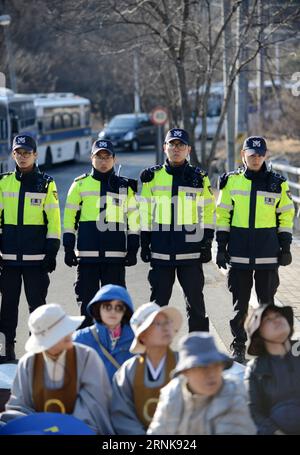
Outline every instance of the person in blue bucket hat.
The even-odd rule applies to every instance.
[[[233,360],[225,354],[218,350],[212,336],[205,332],[192,332],[180,340],[179,347],[179,360],[171,375],[173,379],[161,390],[158,404],[152,421],[146,434],[160,435],[164,434],[177,435],[216,435],[255,434],[255,427],[248,410],[246,393],[241,381],[234,377],[222,375],[224,369],[228,369],[232,366]]]
[[[0,435],[56,435],[95,435],[96,433],[86,424],[82,421],[68,414],[52,413],[37,413],[19,418],[11,421],[0,429]]]
[[[134,337],[133,331],[130,326],[129,322],[134,310],[131,298],[127,290],[123,287],[118,285],[109,284],[102,287],[96,294],[87,307],[87,313],[94,319],[94,325],[82,329],[77,331],[73,334],[73,340],[77,342],[94,348],[104,363],[111,382],[114,374],[123,363],[132,356],[129,349]]]

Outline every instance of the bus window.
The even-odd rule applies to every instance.
[[[51,125],[53,130],[61,129],[62,127],[62,120],[60,115],[59,114],[55,114],[52,119],[52,125]]]
[[[0,117],[0,140],[7,140],[8,138],[7,123],[6,119],[1,119]]]
[[[74,112],[72,115],[73,125],[73,127],[77,127],[80,126],[80,116],[78,112]]]
[[[43,131],[43,123],[41,120],[37,122],[38,127],[38,131],[41,135]]]
[[[19,133],[19,122],[18,117],[15,116],[11,118],[11,131],[12,135],[15,135]]]
[[[70,114],[66,113],[65,112],[62,116],[63,129],[64,128],[68,128],[72,127],[72,118]]]
[[[41,122],[43,126],[43,131],[51,131],[52,127],[52,118],[51,116],[47,116],[42,118]]]
[[[89,106],[85,106],[84,113],[84,122],[85,126],[89,126],[90,124],[90,110]]]

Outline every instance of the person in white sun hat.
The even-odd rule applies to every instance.
[[[72,342],[72,333],[83,322],[84,316],[68,316],[60,305],[54,303],[39,307],[30,315],[28,324],[31,335],[25,346],[27,353],[20,359],[11,392],[11,396],[1,416],[1,422],[7,422],[12,419],[36,412],[50,412],[70,414],[86,423],[98,434],[113,434],[108,410],[111,397],[111,386],[103,363],[94,350],[86,346]]]
[[[142,305],[135,311],[130,321],[135,337],[130,348],[131,353],[138,354],[125,362],[113,377],[113,394],[111,404],[111,417],[116,434],[145,434],[154,414],[159,397],[160,389],[170,381],[170,372],[175,368],[177,360],[177,354],[170,349],[170,345],[175,335],[181,327],[182,321],[181,313],[175,308],[165,306],[161,307],[153,302]]]

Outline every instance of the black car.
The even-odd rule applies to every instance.
[[[138,151],[141,146],[155,146],[157,139],[157,128],[151,121],[149,115],[144,113],[139,114],[123,114],[114,116],[105,128],[99,133],[98,138],[110,140],[116,148],[127,149],[134,151]]]

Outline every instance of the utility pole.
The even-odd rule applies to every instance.
[[[138,50],[134,49],[133,61],[134,77],[134,113],[137,114],[141,112],[140,107],[140,100],[139,79],[139,61]]]
[[[7,61],[9,74],[10,84],[11,89],[16,93],[17,91],[17,86],[15,70],[12,51],[11,44],[9,27],[11,23],[11,17],[8,15],[1,15],[0,18],[0,24],[3,28],[6,47],[7,53]]]
[[[230,171],[234,170],[235,160],[235,155],[234,144],[235,134],[234,130],[235,116],[234,92],[232,91],[228,105],[228,108],[226,113],[225,122],[226,152],[227,150],[227,170]],[[223,58],[223,73],[224,93],[224,97],[227,97],[228,88],[230,81],[229,82],[230,59],[230,50],[232,46],[231,24],[229,20],[226,26],[224,32],[224,37],[223,41],[224,45]],[[229,15],[231,11],[231,0],[223,0],[223,9],[222,7],[223,22],[225,23],[226,19]]]
[[[259,123],[259,127],[263,130],[264,126],[264,48],[262,47],[259,52],[257,56],[257,103]],[[259,42],[263,43],[264,32],[264,28],[265,24],[264,25],[263,4],[263,0],[258,0],[258,13],[259,35]],[[263,131],[260,132],[263,134]]]
[[[248,92],[248,72],[247,67],[244,66],[237,76],[235,89],[236,91],[236,102],[235,104],[236,108],[235,129],[236,133],[235,154],[235,167],[238,167],[241,163],[240,151],[244,141],[248,134],[248,109],[249,105]],[[248,0],[243,0],[240,5],[237,12],[237,48],[239,48],[244,32],[243,24],[248,16]],[[247,59],[248,51],[244,44],[240,49],[237,64],[238,66]]]

